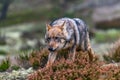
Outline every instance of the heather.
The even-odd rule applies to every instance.
[[[119,67],[118,63],[111,63],[111,64],[106,61],[100,61],[97,55],[96,57],[95,57],[93,62],[90,62],[89,59],[87,52],[82,52],[80,51],[76,53],[76,57],[74,62],[70,61],[71,60],[66,59],[64,55],[61,55],[64,57],[58,58],[52,66],[48,68],[44,67],[39,67],[39,69],[38,69],[34,72],[28,76],[28,79],[31,80],[119,80],[120,76],[120,68],[119,70],[120,66]],[[65,51],[64,52],[60,51],[65,54],[67,53],[64,53]],[[118,50],[118,48],[114,49],[117,50]],[[41,51],[44,52],[44,51],[45,50]],[[45,54],[45,53],[43,54],[44,56]],[[42,53],[40,53],[41,54],[42,56]]]

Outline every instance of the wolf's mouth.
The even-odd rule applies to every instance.
[[[48,50],[52,52],[56,51],[56,49],[54,50],[50,50],[50,49]]]
[[[49,51],[54,52],[58,49],[56,48],[57,49],[50,48],[48,48]]]

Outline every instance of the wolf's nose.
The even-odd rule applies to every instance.
[[[47,49],[50,51],[54,51],[54,49],[50,47],[50,48]]]

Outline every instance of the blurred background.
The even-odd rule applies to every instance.
[[[39,50],[40,48],[45,46],[44,37],[45,31],[45,27],[46,23],[48,23],[57,18],[64,17],[68,17],[72,18],[77,17],[84,20],[89,27],[91,42],[93,48],[96,52],[101,54],[105,52],[110,46],[115,41],[120,38],[120,0],[0,0],[0,59],[2,59],[7,56],[11,56],[12,57],[21,53],[21,52],[35,50]]]

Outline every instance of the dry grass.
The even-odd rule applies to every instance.
[[[114,43],[111,49],[109,49],[107,54],[105,56],[104,54],[104,59],[108,62],[120,62],[120,39]]]

